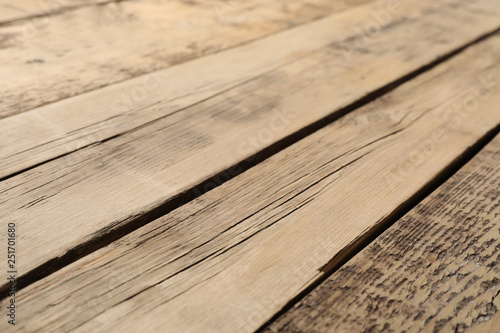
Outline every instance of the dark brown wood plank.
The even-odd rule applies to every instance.
[[[500,332],[500,135],[448,181],[346,264],[263,331],[268,332],[478,332],[486,333]]]

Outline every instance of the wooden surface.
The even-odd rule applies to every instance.
[[[16,114],[36,107],[147,73],[245,43],[317,18],[331,11],[338,11],[369,0],[305,0],[295,1],[291,4],[284,0],[277,1],[255,0],[242,2],[206,1],[186,1],[145,0],[113,2],[97,6],[85,6],[50,16],[35,25],[30,18],[0,27],[0,77],[10,79],[0,81],[0,118]]]
[[[6,258],[14,249],[0,245],[3,271],[0,285],[1,332],[251,332],[256,330],[302,332],[498,332],[499,281],[499,137],[482,149],[500,130],[500,0],[302,0],[298,1],[72,0],[0,0],[0,241],[5,245],[11,237],[10,225],[17,225],[15,252],[16,295],[3,295],[9,286]],[[16,298],[16,326],[9,325],[5,313]]]
[[[83,244],[102,238],[140,216],[220,172],[228,169],[281,139],[365,96],[370,92],[401,77],[497,26],[496,19],[488,20],[489,15],[476,14],[477,28],[462,25],[460,20],[443,20],[444,13],[455,10],[448,4],[443,7],[419,3],[409,5],[413,16],[423,15],[421,20],[403,20],[397,28],[390,28],[370,44],[374,52],[358,52],[351,62],[338,66],[342,53],[334,44],[291,63],[198,103],[108,141],[83,149],[10,178],[0,184],[0,204],[3,214],[0,218],[1,223],[15,222],[23,229],[19,242],[31,245],[19,269],[25,274]],[[486,123],[475,135],[476,139],[496,123],[496,117],[484,109]],[[372,8],[361,8],[347,14],[347,19],[362,22],[365,16],[353,16],[365,11],[368,16]],[[487,43],[485,60],[488,64],[497,57],[494,43]],[[474,72],[472,76],[454,89],[465,89],[470,84],[482,85]],[[408,29],[420,32],[412,40],[403,37]],[[434,25],[444,26],[440,35],[425,27]],[[488,0],[480,3],[488,8]],[[459,12],[455,12],[454,18],[460,18]],[[317,24],[326,24],[330,21],[321,21]],[[93,212],[90,220],[88,210]]]
[[[105,140],[181,110],[229,90],[300,59],[329,43],[351,37],[353,33],[346,23],[355,15],[365,19],[369,17],[371,7],[364,7],[343,15],[334,15],[311,25],[294,29],[210,57],[206,57],[164,70],[155,72],[69,99],[31,110],[23,114],[0,120],[0,124],[5,130],[0,135],[0,164],[0,179],[27,168],[94,143]],[[339,55],[335,58],[344,61],[344,57]],[[22,138],[12,133],[23,133]],[[296,43],[289,43],[289,39],[294,39]],[[268,51],[277,48],[273,53]],[[231,61],[238,58],[238,62]]]
[[[322,275],[321,268],[336,254],[356,243],[436,177],[468,148],[500,124],[500,115],[497,110],[500,95],[495,89],[488,91],[481,81],[481,77],[499,77],[500,36],[494,36],[395,90],[382,98],[350,114],[293,145],[239,176],[163,217],[22,290],[18,298],[28,316],[21,315],[19,329],[29,331],[73,330],[82,332],[115,330],[122,332],[148,331],[193,332],[199,331],[242,332],[255,330],[302,290]],[[472,92],[480,101],[473,111],[450,107],[464,102]],[[401,171],[419,170],[405,177]]]
[[[0,179],[62,155],[125,133],[215,96],[233,91],[252,80],[262,82],[262,76],[292,75],[304,67],[300,84],[318,86],[315,81],[327,79],[332,87],[332,108],[340,107],[452,51],[499,26],[496,16],[490,16],[499,9],[489,1],[465,2],[459,6],[427,4],[404,2],[395,10],[389,12],[387,0],[333,14],[316,22],[283,32],[213,56],[202,58],[75,97],[34,109],[25,113],[0,120],[0,126],[5,129],[0,134]],[[353,29],[352,26],[361,26],[366,22],[374,22],[373,13],[389,13],[378,34],[366,36],[364,30]],[[288,107],[283,99],[293,93],[280,87],[266,93],[265,100],[275,96],[281,109]],[[412,39],[404,38],[408,31],[419,31]],[[355,51],[360,43],[367,52]],[[463,19],[472,23],[468,27],[462,24]],[[240,113],[245,112],[244,106],[239,106]],[[338,91],[338,84],[347,91]],[[324,112],[310,119],[324,116]],[[441,34],[434,33],[439,27]],[[292,66],[295,72],[289,73]],[[473,10],[478,7],[483,11]]]
[[[436,191],[380,236],[371,244],[262,332],[461,332],[496,333],[500,330],[500,137],[499,135],[470,162]]]
[[[0,25],[9,24],[15,21],[23,19],[30,20],[31,24],[26,25],[30,30],[45,25],[50,16],[57,15],[64,11],[73,10],[84,6],[96,4],[102,4],[121,0],[48,0],[44,1],[38,0],[18,0],[14,1],[10,0],[0,0]]]

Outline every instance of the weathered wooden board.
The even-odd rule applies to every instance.
[[[470,162],[436,191],[380,236],[371,244],[347,263],[301,301],[262,331],[267,332],[469,332],[494,333],[500,330],[500,135]]]
[[[100,332],[114,331],[123,332],[249,332],[260,326],[293,297],[322,275],[319,269],[333,257],[375,227],[437,176],[469,147],[500,125],[498,79],[500,72],[500,36],[495,36],[398,88],[389,94],[318,131],[206,194],[20,291],[17,299],[23,310],[19,314],[19,326],[4,330]],[[102,197],[111,212],[117,196],[134,194],[137,200],[150,195],[131,185],[124,176],[122,192],[112,195],[104,178],[100,185],[111,198]],[[89,224],[102,210],[87,207],[86,213]],[[152,181],[149,190],[155,196],[158,188]],[[25,249],[20,255],[30,260]],[[152,157],[141,159],[149,165]],[[87,225],[74,225],[74,231]],[[30,228],[22,227],[25,237]],[[87,172],[86,177],[95,178],[93,173]],[[201,163],[192,162],[193,168]]]
[[[291,27],[368,0],[349,0],[331,1],[327,0],[271,1],[264,0],[238,1],[192,1],[149,0],[114,2],[97,6],[87,6],[48,17],[34,27],[32,20],[18,21],[0,28],[0,118],[19,113],[29,109],[121,81],[247,42]]]
[[[57,15],[64,11],[74,9],[83,6],[94,4],[99,4],[116,1],[121,1],[119,0],[14,0],[0,0],[0,24],[12,23],[13,21],[23,19],[30,19],[32,23],[32,29],[45,23],[48,18],[43,16]]]
[[[369,20],[372,10],[386,8],[386,2],[374,7],[363,7],[339,16],[335,15],[307,26],[289,30],[271,37],[215,55],[209,56],[100,89],[65,100],[34,109],[25,113],[0,120],[0,179],[42,162],[123,133],[144,124],[163,117],[204,100],[299,59],[332,42],[355,37],[357,32],[350,26],[355,16]],[[348,61],[340,53],[337,61]],[[479,31],[486,31],[479,27]]]
[[[84,250],[90,243],[95,244],[132,222],[139,223],[137,218],[223,171],[229,170],[222,178],[230,178],[234,173],[232,166],[251,157],[265,148],[367,95],[371,92],[417,69],[474,37],[494,24],[485,16],[479,15],[466,26],[461,22],[479,2],[470,2],[474,7],[455,7],[449,2],[444,5],[427,5],[423,2],[407,3],[409,13],[414,17],[389,26],[375,38],[369,52],[362,50],[353,54],[351,62],[339,61],[345,51],[334,43],[307,56],[187,108],[170,113],[161,119],[111,140],[76,152],[32,169],[2,182],[0,186],[0,223],[16,222],[23,231],[19,236],[19,243],[24,245],[24,258],[18,267],[21,275],[62,256],[74,256],[73,249]],[[354,22],[364,22],[365,16],[349,18]],[[407,37],[407,31],[418,31],[410,41]],[[489,43],[485,53],[496,46]],[[1,248],[0,254],[5,253],[6,248]],[[486,7],[490,0],[482,2]]]

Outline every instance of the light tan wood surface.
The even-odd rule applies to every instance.
[[[97,6],[85,6],[35,21],[28,19],[0,27],[0,118],[20,113],[39,106],[66,98],[205,55],[242,44],[315,19],[332,11],[338,11],[369,0],[349,0],[331,1],[327,0],[273,1],[258,0],[246,1],[195,1],[145,0],[113,2]]]
[[[124,133],[147,123],[169,115],[249,81],[300,59],[331,43],[356,36],[356,31],[349,25],[355,17],[359,17],[359,23],[363,19],[368,19],[372,10],[386,8],[383,4],[373,7],[363,7],[345,14],[333,15],[316,23],[290,30],[216,55],[204,57],[187,63],[145,75],[117,84],[31,110],[22,114],[0,120],[0,143],[0,179],[56,157]],[[349,61],[339,53],[337,57],[338,62]]]
[[[498,79],[500,72],[500,36],[494,36],[400,87],[377,101],[359,109],[293,145],[208,193],[134,232],[20,291],[18,299],[23,308],[16,330],[37,331],[169,332],[248,332],[259,327],[290,300],[322,275],[321,268],[342,250],[354,244],[407,201],[485,135],[500,125]],[[137,199],[140,190],[125,183],[121,193],[133,193]],[[101,211],[87,208],[89,222]],[[117,196],[107,200],[109,211]],[[101,180],[101,187],[109,190],[108,184]],[[155,187],[149,186],[149,192],[155,192]],[[150,195],[142,192],[139,197]]]
[[[407,22],[418,14],[417,6],[410,3],[408,8],[401,7],[391,12],[387,1],[380,1],[373,5],[359,7],[306,26],[284,32],[217,55],[206,57],[164,70],[155,72],[111,86],[32,110],[26,113],[0,120],[0,178],[4,178],[43,162],[124,133],[145,124],[166,116],[218,94],[302,58],[327,44],[337,43],[338,52],[333,52],[331,62],[336,61],[339,76],[346,70],[358,80],[364,80],[365,73],[359,71],[352,73],[360,66],[380,67],[379,63],[370,61],[381,54],[388,56],[397,48],[409,48],[403,56],[417,52],[414,59],[403,65],[422,65],[427,61],[444,54],[448,47],[455,48],[496,26],[496,20],[488,21],[491,25],[483,25],[483,15],[470,10],[477,5],[449,9],[443,8],[426,18],[427,12],[432,10],[433,6],[424,5],[420,13],[421,21]],[[374,22],[373,13],[389,14],[383,36],[367,35],[352,26],[363,26],[364,22]],[[471,22],[477,22],[477,32],[472,29],[463,35],[462,14]],[[413,41],[402,37],[410,30],[420,32],[415,38],[421,41],[426,47],[416,46]],[[436,24],[442,24],[444,36],[427,40],[434,31]],[[355,50],[359,44],[370,51],[369,58],[358,54]],[[390,26],[396,22],[404,22],[404,26],[390,32]],[[394,70],[395,77],[408,71],[405,66]],[[317,67],[311,67],[310,79],[317,75]],[[452,16],[451,22],[443,22],[442,16]],[[433,48],[424,53],[430,45],[437,47],[435,55]],[[375,85],[366,87],[367,91],[375,89]],[[241,59],[236,64],[232,59]],[[369,63],[361,66],[360,61]],[[380,83],[387,83],[383,77]]]
[[[65,11],[72,10],[83,6],[113,2],[124,1],[122,0],[14,0],[0,0],[0,25],[9,24],[15,21],[23,19],[29,19],[31,22],[31,28],[28,24],[26,29],[35,29],[43,25],[47,22],[49,16],[57,15]]]
[[[397,28],[392,25],[373,42],[371,52],[357,52],[349,63],[337,61],[344,52],[335,44],[213,97],[116,138],[78,151],[15,176],[0,184],[0,208],[4,214],[0,217],[1,223],[16,222],[23,231],[19,238],[20,243],[25,244],[24,259],[19,265],[20,274],[25,274],[76,249],[80,250],[103,239],[148,212],[224,170],[228,170],[221,178],[226,179],[235,174],[232,166],[293,133],[365,96],[370,92],[424,66],[430,61],[493,27],[495,23],[488,21],[489,14],[480,19],[482,28],[474,29],[472,25],[464,26],[458,21],[442,19],[443,15],[438,9],[447,10],[453,7],[448,4],[443,7],[419,3],[415,5],[407,3],[411,14],[428,13],[422,20],[414,19],[403,20]],[[487,57],[496,59],[496,45],[492,42],[483,47]],[[436,34],[434,29],[425,29],[433,25],[446,25],[442,34]],[[419,31],[411,41],[404,37],[407,30]],[[496,118],[490,119],[488,113],[486,128],[495,124]],[[349,17],[356,22],[364,17]],[[460,18],[458,11],[453,17]],[[401,46],[393,41],[402,41]]]
[[[443,185],[380,236],[372,243],[262,332],[269,332],[467,332],[495,333],[500,331],[500,237],[500,135]]]

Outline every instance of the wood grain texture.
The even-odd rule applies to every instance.
[[[168,113],[167,116],[108,141],[102,142],[32,169],[0,183],[0,223],[16,222],[23,231],[19,236],[19,242],[26,245],[25,256],[19,267],[20,274],[24,274],[85,244],[102,239],[139,217],[223,171],[229,170],[219,178],[228,179],[237,172],[231,167],[249,158],[265,148],[365,96],[370,92],[423,66],[468,39],[485,30],[485,25],[495,25],[488,19],[492,11],[485,16],[479,15],[476,22],[479,26],[462,24],[461,18],[480,4],[488,6],[489,1],[469,2],[473,7],[456,7],[450,1],[445,4],[407,3],[408,14],[420,18],[403,20],[399,25],[390,25],[373,40],[373,49],[356,52],[348,63],[338,61],[344,51],[335,43],[290,63],[187,108]],[[497,57],[495,46],[488,43],[484,53],[494,48],[492,57]],[[419,32],[410,41],[406,36],[408,30]],[[366,17],[349,16],[356,23]],[[450,16],[450,21],[442,18]]]
[[[470,2],[457,1],[435,8],[434,4],[404,2],[391,11],[391,0],[357,7],[304,26],[289,30],[231,50],[158,71],[55,103],[40,107],[21,114],[0,120],[0,179],[46,161],[118,135],[176,112],[298,60],[330,44],[338,50],[331,50],[327,60],[333,75],[338,76],[339,84],[347,85],[355,79],[356,86],[363,86],[363,95],[397,77],[407,73],[494,28],[498,25],[496,17],[498,6],[490,1]],[[313,80],[315,76],[322,75],[320,66],[311,66],[305,80]],[[374,24],[381,29],[378,33],[367,33],[366,27]],[[379,62],[397,62],[388,67],[389,72],[382,78],[385,68]],[[406,37],[407,31],[419,31],[412,41]],[[470,26],[463,27],[463,20],[470,22]],[[374,15],[378,15],[384,19],[375,20]]]
[[[86,332],[165,332],[249,332],[259,327],[293,297],[322,275],[319,269],[333,257],[387,217],[485,134],[500,124],[498,82],[494,80],[500,73],[500,36],[495,36],[402,86],[377,101],[350,114],[284,150],[208,193],[24,289],[18,293],[18,301],[23,307],[16,330],[31,332],[67,331]],[[474,108],[464,109],[472,95],[477,102]],[[124,183],[126,193],[139,193],[136,189]],[[100,210],[90,210],[93,220]],[[493,80],[485,86],[483,76]],[[101,186],[107,190],[108,184],[101,180]],[[6,326],[6,333],[15,330]],[[23,227],[25,234],[31,228]],[[87,226],[74,226],[74,230]]]
[[[500,332],[500,135],[471,161],[436,191],[385,232],[366,248],[263,331],[268,332],[468,332],[495,333]]]
[[[47,19],[46,16],[53,15],[57,15],[64,11],[71,10],[83,6],[95,4],[101,4],[120,0],[18,0],[14,1],[10,0],[0,0],[0,24],[12,23],[14,21],[24,19],[30,19],[33,25],[34,26],[42,24]]]
[[[49,103],[137,76],[244,43],[291,27],[368,0],[301,0],[290,3],[284,0],[276,1],[254,0],[242,2],[238,1],[192,1],[148,0],[115,2],[96,6],[87,6],[52,16],[35,25],[29,20],[17,22],[0,28],[0,118],[10,116]]]
[[[340,15],[334,15],[307,26],[289,30],[267,38],[224,52],[158,71],[55,103],[34,109],[19,115],[0,120],[0,179],[53,158],[124,133],[147,123],[169,115],[248,81],[299,59],[331,43],[357,36],[351,25],[353,17],[359,17],[359,21],[370,18],[371,11],[385,7],[380,4],[374,7],[363,7]],[[347,60],[341,55],[337,54],[339,63]]]

